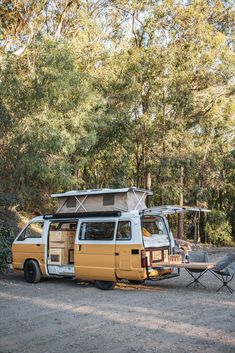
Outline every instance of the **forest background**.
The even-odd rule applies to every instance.
[[[204,241],[216,244],[231,244],[235,236],[234,111],[234,45],[233,41],[235,14],[232,0],[129,0],[18,0],[12,1],[0,0],[0,203],[1,217],[0,232],[3,238],[14,225],[9,220],[24,215],[44,213],[53,209],[54,205],[49,196],[53,193],[76,189],[134,186],[151,189],[154,194],[151,203],[157,205],[168,204],[193,205],[213,209],[209,216],[201,218],[188,233],[196,241]]]

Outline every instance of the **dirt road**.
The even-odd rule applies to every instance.
[[[203,279],[203,283],[207,285],[206,289],[184,288],[191,278],[183,270],[180,277],[142,286],[120,284],[112,291],[102,291],[95,288],[92,284],[80,283],[75,280],[53,279],[45,279],[34,286],[25,282],[22,275],[10,273],[0,280],[0,353],[74,353],[82,352],[93,353],[111,352],[124,353],[138,352],[181,353],[199,352],[208,353],[235,353],[235,294],[231,295],[227,292],[215,293],[220,283],[208,272]],[[235,288],[235,279],[231,286]]]

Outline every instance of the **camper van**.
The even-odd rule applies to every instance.
[[[23,271],[26,282],[37,283],[43,276],[52,277],[73,277],[80,280],[91,281],[100,289],[110,289],[114,287],[116,282],[124,279],[132,282],[171,276],[171,269],[158,267],[158,262],[167,261],[169,256],[174,253],[174,240],[165,214],[172,213],[164,207],[146,208],[146,197],[152,195],[151,191],[131,187],[133,188],[68,191],[64,193],[50,195],[59,200],[59,206],[56,212],[33,218],[18,235],[12,246],[13,266],[14,271]]]

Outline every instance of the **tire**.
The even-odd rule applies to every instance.
[[[29,260],[25,263],[24,270],[24,277],[27,282],[32,283],[36,283],[40,281],[41,279],[41,274],[39,266],[37,262],[38,261],[33,260]]]
[[[143,283],[143,281],[137,280],[128,280],[129,283],[135,285],[139,285]]]
[[[102,290],[110,290],[114,288],[116,284],[116,282],[106,281],[96,281],[94,282],[96,287]]]

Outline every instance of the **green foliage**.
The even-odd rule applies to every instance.
[[[209,214],[207,223],[205,229],[208,235],[208,238],[210,242],[214,245],[233,245],[232,232],[232,228],[227,219],[226,220],[226,215],[224,212],[217,210],[211,210],[213,211]]]
[[[38,43],[32,50],[36,61],[34,72],[29,77],[27,73],[22,72],[17,62],[10,60],[3,69],[2,74],[4,78],[8,77],[6,84],[10,88],[16,81],[23,86],[27,85],[27,97],[18,97],[19,93],[12,97],[11,105],[9,105],[9,94],[2,97],[3,103],[9,106],[15,124],[8,128],[8,139],[6,133],[2,141],[4,148],[2,162],[0,166],[0,174],[3,180],[2,188],[17,195],[22,201],[22,208],[27,209],[33,208],[37,204],[36,212],[43,204],[49,192],[59,188],[65,189],[74,184],[73,178],[74,162],[72,155],[76,153],[79,140],[87,137],[86,127],[90,125],[93,111],[98,112],[101,102],[89,75],[77,69],[74,58],[67,45],[48,41]],[[24,103],[21,110],[16,107],[23,99]],[[9,72],[14,72],[13,78],[8,76]],[[23,93],[26,88],[22,88]]]

